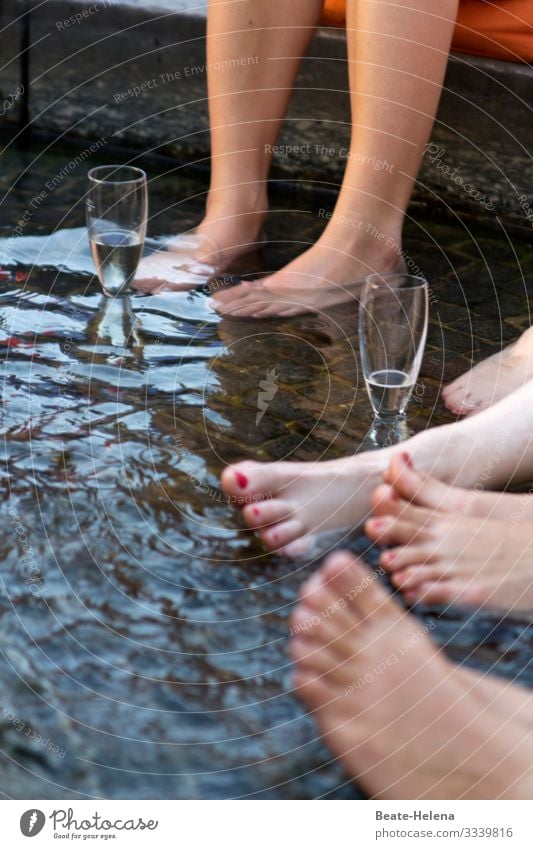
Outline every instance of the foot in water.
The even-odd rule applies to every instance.
[[[443,401],[451,411],[458,415],[472,415],[494,404],[533,378],[533,328],[529,328],[514,344],[507,347],[500,352],[484,360],[445,388],[442,393]]]
[[[232,205],[230,198],[221,210],[208,200],[206,216],[200,225],[194,230],[169,240],[164,250],[157,251],[141,260],[133,284],[136,289],[149,293],[172,291],[183,291],[204,286],[213,278],[221,274],[236,261],[262,248],[266,240],[262,229],[267,206],[252,209],[238,207],[232,213]]]
[[[407,603],[421,602],[440,604],[455,603],[518,610],[533,610],[533,498],[530,494],[521,495],[486,493],[474,493],[448,486],[428,476],[419,475],[404,458],[395,458],[385,476],[391,485],[378,487],[373,496],[375,518],[368,520],[365,527],[368,536],[377,543],[391,547],[380,556],[380,565],[390,573],[392,582],[402,593]]]
[[[252,318],[287,317],[312,311],[318,311],[358,299],[366,276],[374,272],[385,273],[405,268],[398,243],[392,238],[377,243],[375,239],[353,242],[353,231],[347,234],[344,227],[328,227],[319,241],[279,271],[262,279],[244,282],[237,286],[216,293],[212,300],[213,307],[219,314],[242,318]]]
[[[423,624],[400,608],[370,572],[348,554],[337,553],[302,588],[299,602],[291,621],[291,654],[295,662],[294,689],[309,707],[328,746],[370,798],[397,799],[530,799],[533,791],[531,738],[533,698],[525,689],[455,666],[433,645]]]
[[[257,531],[266,547],[281,553],[289,553],[288,546],[309,535],[331,529],[361,524],[369,513],[371,492],[375,489],[387,462],[386,451],[380,456],[375,452],[353,458],[315,463],[299,463],[283,462],[266,464],[247,461],[225,468],[220,482],[224,491],[234,501],[244,499],[243,518],[249,527]]]
[[[372,499],[374,514],[383,515],[385,510],[390,510],[390,506],[396,502],[395,496],[420,507],[472,517],[497,519],[512,523],[518,520],[533,521],[533,496],[528,493],[487,492],[483,487],[465,488],[448,484],[434,476],[414,468],[410,455],[405,450],[396,455],[382,477],[386,484],[377,489]]]
[[[533,425],[533,381],[482,413],[480,418],[467,418],[453,424],[427,429],[415,435],[403,444],[331,461],[311,463],[291,462],[262,463],[247,461],[227,466],[222,475],[222,488],[234,503],[245,503],[244,518],[249,527],[259,533],[267,547],[279,550],[304,536],[323,530],[360,525],[372,512],[372,495],[393,459],[407,450],[417,467],[448,486],[432,496],[439,501],[446,491],[450,503],[462,490],[451,490],[450,486],[477,489],[483,481],[482,487],[503,488],[512,479],[524,482],[530,480],[533,466],[533,443],[530,438]],[[472,505],[485,501],[481,510],[493,509],[492,494],[486,493],[484,499],[468,493]],[[500,508],[507,511],[505,496],[496,496]],[[528,500],[519,509],[530,508]],[[424,492],[429,499],[429,482]],[[498,459],[489,464],[487,458]]]

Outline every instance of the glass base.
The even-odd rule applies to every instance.
[[[361,451],[369,450],[375,450],[389,447],[406,441],[414,432],[408,428],[406,415],[397,415],[392,418],[388,419],[380,417],[375,417],[369,430],[361,446]]]

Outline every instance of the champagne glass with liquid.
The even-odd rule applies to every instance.
[[[119,295],[126,291],[134,277],[143,249],[146,232],[148,208],[147,183],[146,173],[137,167],[118,165],[108,165],[91,169],[88,174],[89,186],[86,203],[86,214],[90,245],[98,276],[104,292],[108,296]]]
[[[363,374],[371,404],[378,422],[388,422],[403,417],[419,374],[427,336],[429,295],[427,281],[422,277],[399,273],[373,274],[366,278],[361,299],[359,321],[359,340]]]

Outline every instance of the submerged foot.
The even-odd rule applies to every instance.
[[[267,208],[232,211],[230,200],[221,210],[208,202],[208,211],[204,219],[196,229],[168,241],[164,250],[157,251],[141,260],[134,282],[135,289],[151,293],[188,290],[204,286],[214,277],[221,274],[237,260],[261,248],[266,241],[262,229]]]
[[[311,311],[318,311],[358,299],[366,276],[375,272],[390,272],[395,270],[401,262],[399,249],[394,241],[394,248],[374,244],[354,245],[337,235],[331,236],[326,232],[318,242],[278,272],[261,279],[242,283],[234,288],[217,293],[213,299],[213,307],[219,314],[240,317],[266,318],[274,316],[287,317]]]
[[[533,377],[533,327],[524,332],[518,341],[492,356],[484,360],[445,388],[441,394],[448,409],[459,415],[472,415],[494,404],[517,389]]]
[[[423,624],[401,610],[373,575],[347,553],[334,554],[303,588],[291,624],[291,653],[296,665],[293,684],[298,695],[308,704],[331,751],[342,762],[348,774],[362,786],[370,797],[397,799],[528,799],[533,790],[531,774],[531,697],[519,689],[456,667],[433,645]]]
[[[207,237],[196,230],[168,242],[165,250],[156,251],[140,261],[133,285],[138,290],[154,294],[163,291],[186,291],[206,284],[220,270],[221,256],[218,247]]]
[[[457,504],[453,505],[453,493],[442,493],[448,498],[447,509],[437,505],[434,499],[441,486],[437,483],[433,491],[427,494],[434,481],[422,479],[426,502],[434,500],[432,506],[420,506],[421,494],[415,493],[412,501],[405,500],[408,488],[414,481],[416,473],[401,470],[389,489],[381,487],[374,493],[374,506],[378,517],[366,521],[365,530],[374,542],[391,547],[380,556],[380,564],[390,573],[392,582],[402,593],[408,603],[422,602],[440,604],[458,603],[479,606],[523,610],[533,610],[533,524],[527,516],[514,511],[515,519],[489,518],[490,512],[483,517],[464,513],[461,508],[463,494],[457,495]],[[525,496],[528,500],[526,513],[531,510],[531,496]],[[506,499],[521,498],[507,495]]]

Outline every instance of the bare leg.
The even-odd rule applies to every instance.
[[[488,489],[504,488],[511,480],[526,481],[531,478],[533,469],[533,382],[529,382],[520,389],[474,418],[467,418],[453,424],[426,430],[413,437],[402,445],[339,460],[313,463],[267,463],[244,462],[228,467],[222,474],[222,485],[225,492],[235,498],[241,498],[245,505],[243,515],[248,526],[258,531],[265,546],[283,552],[293,542],[306,535],[335,527],[359,526],[371,512],[373,491],[382,481],[384,472],[394,457],[407,450],[419,470],[433,475],[445,483],[470,488],[478,485]]]
[[[268,207],[267,179],[272,157],[272,147],[275,143],[289,102],[299,64],[315,31],[322,9],[322,0],[256,0],[210,0],[207,39],[208,88],[211,137],[211,180],[205,216],[197,231],[193,259],[205,267],[205,277],[213,269],[217,270],[249,250],[259,238]],[[166,281],[164,288],[191,288],[191,282],[176,272],[177,258],[163,253],[141,264],[137,278],[146,282],[141,288],[153,291]],[[181,252],[179,266],[183,267],[182,239],[173,246]]]
[[[456,666],[435,647],[422,623],[404,612],[361,564],[342,552],[332,557],[302,588],[300,601],[292,618],[291,653],[296,663],[295,690],[311,708],[325,740],[351,776],[362,785],[370,797],[397,799],[529,799],[533,791],[531,691]]]
[[[482,519],[497,519],[508,523],[512,526],[521,521],[533,522],[533,496],[531,487],[528,492],[515,493],[487,491],[482,483],[473,489],[450,485],[432,475],[423,473],[414,468],[406,452],[396,458],[384,475],[384,482],[373,495],[373,506],[375,515],[383,515],[389,509],[394,490],[399,499],[427,509]]]
[[[344,179],[333,216],[317,244],[279,272],[261,281],[261,285],[245,283],[234,289],[216,294],[215,305],[217,310],[243,316],[290,315],[324,307],[355,296],[359,288],[352,285],[370,272],[394,270],[401,257],[401,239],[404,216],[436,114],[457,13],[458,0],[413,0],[408,4],[392,4],[383,0],[351,0],[347,10],[347,27],[352,115],[353,123],[351,145]]]

